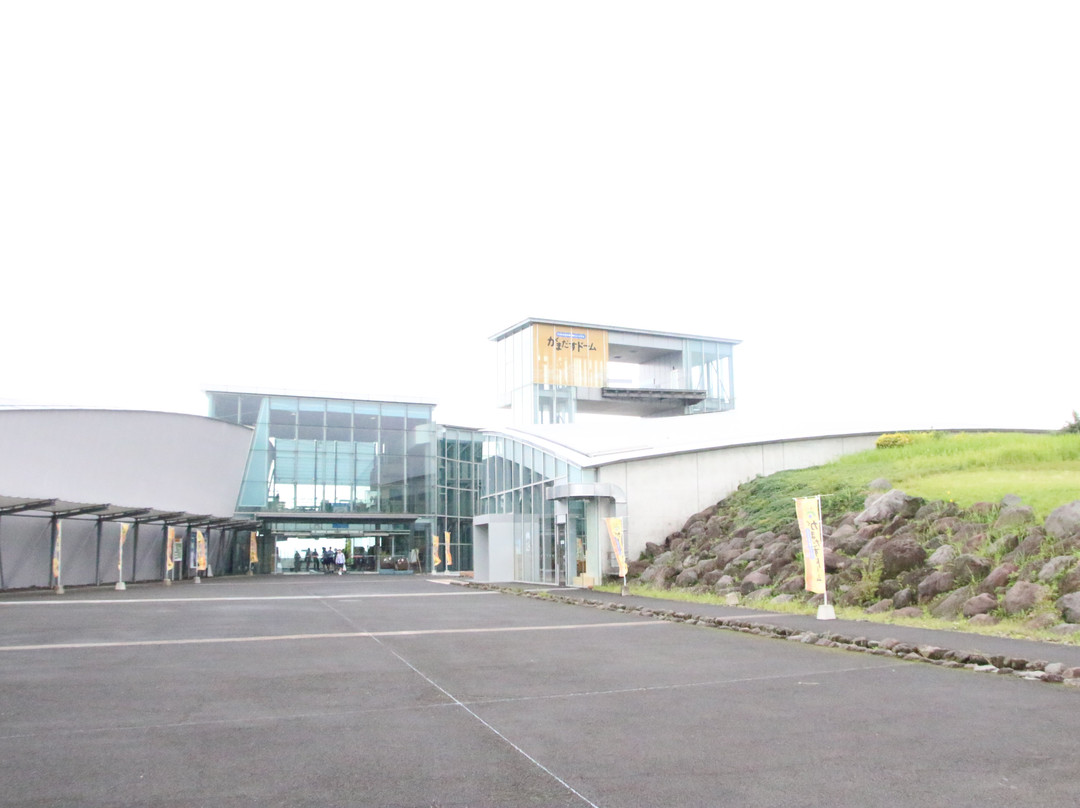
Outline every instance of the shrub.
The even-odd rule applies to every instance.
[[[1072,412],[1072,421],[1066,424],[1061,430],[1061,432],[1075,434],[1080,433],[1080,416],[1075,409]]]
[[[874,445],[879,449],[910,445],[912,443],[912,439],[910,435],[902,433],[888,433],[880,436]]]

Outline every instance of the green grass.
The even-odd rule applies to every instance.
[[[829,524],[846,513],[862,511],[870,482],[881,477],[910,495],[930,500],[948,500],[964,508],[981,501],[997,503],[1007,494],[1017,495],[1043,520],[1058,506],[1080,499],[1080,433],[936,433],[910,434],[910,444],[876,449],[844,457],[823,466],[777,473],[747,482],[723,503],[739,513],[736,526],[797,534],[793,497],[822,494],[823,519]],[[858,608],[835,607],[839,618],[967,631],[984,634],[1080,644],[1080,637],[1064,637],[1031,627],[1020,620],[1003,619],[995,626],[973,626],[967,621],[943,621],[926,615],[921,618],[898,618],[889,614],[871,615]],[[725,604],[724,597],[678,590],[657,590],[641,585],[631,585],[632,594],[691,602]],[[813,615],[816,609],[801,602],[786,603],[754,602],[753,609]],[[619,591],[619,587],[604,587],[603,591]]]
[[[882,477],[912,496],[953,501],[964,508],[978,501],[998,502],[1005,494],[1016,494],[1043,519],[1056,507],[1080,498],[1080,434],[966,433],[918,433],[910,445],[871,450],[846,456],[824,466],[782,472],[748,482],[729,499],[745,512],[745,523],[761,529],[780,530],[794,520],[793,497],[821,494],[825,521],[846,512],[861,510],[869,482]]]

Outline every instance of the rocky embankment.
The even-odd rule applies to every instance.
[[[900,616],[930,616],[974,624],[995,622],[1004,617],[1017,618],[1032,628],[1067,634],[1080,631],[1080,499],[1057,509],[1040,524],[1031,508],[1012,495],[997,503],[979,502],[964,510],[953,503],[911,497],[882,480],[872,482],[861,513],[849,512],[823,526],[829,602],[862,608],[871,613],[890,612]],[[728,602],[761,606],[799,599],[819,604],[823,596],[806,593],[798,527],[794,521],[781,532],[761,532],[739,525],[740,514],[722,502],[689,518],[683,528],[660,543],[649,543],[641,559],[630,564],[629,575],[660,589],[683,588],[726,596]]]

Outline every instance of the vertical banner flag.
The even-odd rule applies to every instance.
[[[805,572],[805,589],[815,593],[826,593],[825,582],[824,553],[822,530],[820,496],[795,499],[798,521],[802,538]]]
[[[62,553],[61,549],[62,541],[62,522],[56,519],[56,535],[54,552],[52,562],[52,571],[55,582],[59,585],[61,576],[61,563]]]
[[[118,558],[119,581],[123,579],[123,550],[127,534],[130,527],[129,523],[120,523],[120,532]]]
[[[207,547],[206,540],[201,530],[196,530],[197,564],[197,569],[202,571],[207,569]]]
[[[251,564],[258,564],[257,539],[257,535],[256,531],[250,531],[250,552],[249,556]]]
[[[444,535],[444,544],[446,560],[446,568],[448,569],[453,563],[450,545],[450,533],[448,530]]]
[[[437,533],[433,533],[432,538],[433,545],[432,566],[433,573],[442,562],[439,553],[440,538]]]
[[[175,528],[171,526],[167,528],[167,534],[166,571],[172,571],[174,567],[174,556],[175,532]]]
[[[628,570],[625,557],[625,550],[623,542],[623,526],[621,517],[610,517],[605,519],[611,542],[618,564],[620,577],[625,578]]]

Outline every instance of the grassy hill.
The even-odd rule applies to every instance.
[[[882,436],[877,449],[847,456],[824,466],[778,473],[745,483],[727,502],[747,512],[742,524],[761,530],[779,530],[794,519],[793,497],[821,494],[825,521],[845,511],[860,510],[872,480],[883,479],[912,496],[955,503],[964,509],[978,502],[998,502],[1009,493],[1018,496],[1043,519],[1056,507],[1080,498],[1080,434],[1050,433],[955,433],[933,432]]]
[[[793,497],[821,495],[826,536],[838,537],[828,549],[830,598],[842,618],[918,622],[922,625],[1078,642],[1080,633],[1046,631],[1063,619],[1059,598],[1080,589],[1080,536],[1068,541],[1049,539],[1041,523],[1058,507],[1080,499],[1080,433],[930,433],[882,435],[877,448],[821,466],[758,477],[706,512],[690,516],[685,526],[632,565],[634,592],[688,600],[753,603],[753,608],[812,613],[817,603],[801,586],[802,556]],[[884,480],[914,500],[909,517],[876,526],[857,523],[856,516],[865,509],[872,482]],[[961,605],[977,595],[995,599],[996,608],[971,620],[957,614]],[[1011,589],[1022,582],[1040,601],[1019,611],[1009,602]],[[887,570],[898,548],[918,557],[903,571],[883,576],[883,556]],[[1021,522],[1003,527],[1003,498],[1020,499]],[[926,578],[954,577],[949,590],[930,592]],[[1045,569],[1051,560],[1056,564],[1053,577]]]

